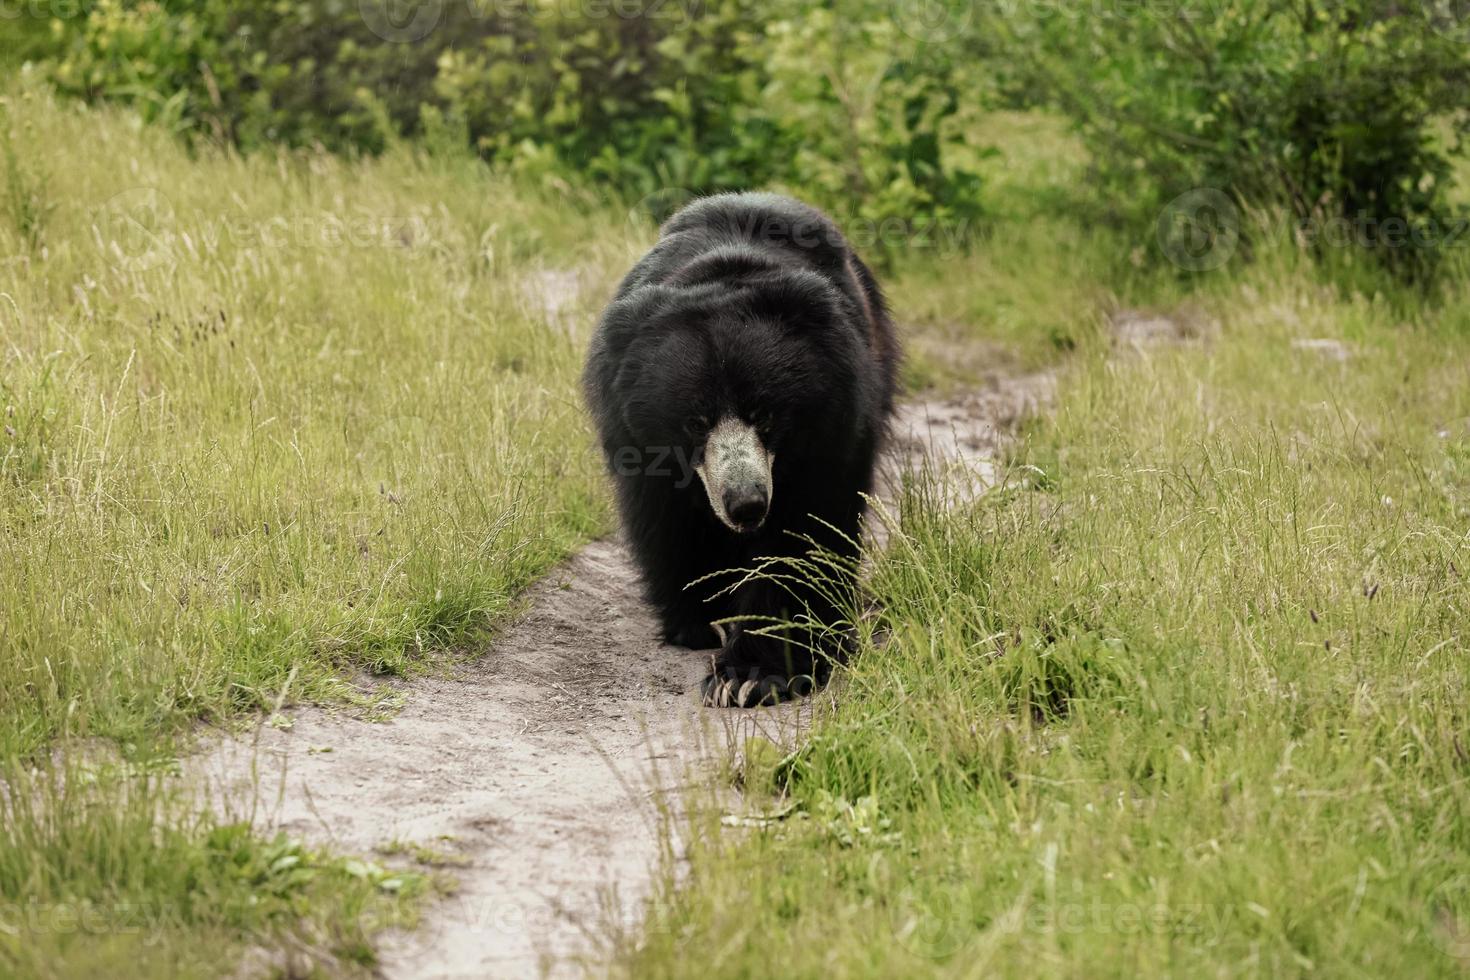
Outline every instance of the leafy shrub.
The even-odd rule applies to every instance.
[[[693,4],[646,0],[576,6],[539,0],[447,1],[421,39],[386,40],[373,5],[323,0],[236,5],[224,0],[99,0],[53,75],[61,88],[87,98],[123,100],[171,127],[248,148],[278,142],[375,153],[399,137],[424,137],[435,147],[466,143],[490,161],[560,178],[570,174],[632,199],[675,187],[698,193],[762,186],[785,186],[848,217],[926,219],[975,214],[978,183],[948,159],[960,136],[946,125],[958,105],[961,69],[943,48],[898,33],[884,0],[855,0],[839,17],[818,0],[708,0]]]
[[[438,53],[428,45],[388,43],[374,34],[355,6],[323,0],[297,4],[277,0],[239,5],[222,0],[164,0],[157,2],[98,0],[52,75],[60,89],[87,98],[130,102],[149,120],[250,148],[274,142],[379,152],[397,132],[410,129],[422,98],[431,91]],[[450,6],[443,31],[461,36],[482,22],[460,23],[466,8]]]
[[[0,69],[13,69],[30,62],[38,61],[55,56],[63,46],[65,21],[60,16],[79,12],[81,0],[54,0],[54,5],[36,0],[12,1],[0,6]],[[38,15],[50,11],[58,16],[51,19]]]
[[[979,180],[949,157],[964,143],[961,135],[949,129],[975,67],[967,72],[951,47],[905,36],[886,4],[872,6],[860,17],[857,2],[837,10],[823,3],[805,3],[787,19],[771,23],[764,40],[769,77],[754,113],[774,136],[765,152],[790,160],[789,170],[776,176],[796,184],[813,201],[851,214],[880,246],[894,242],[877,228],[894,218],[915,217],[965,226],[978,213]]]
[[[762,31],[760,0],[713,0],[694,6],[639,0],[626,13],[588,14],[561,3],[546,7],[540,0],[501,0],[516,33],[485,37],[476,45],[458,45],[441,56],[433,93],[450,117],[462,120],[477,149],[488,158],[537,166],[548,156],[583,178],[639,197],[668,186],[705,190],[730,188],[768,179],[771,171],[760,156],[763,141],[744,130],[743,110],[759,95],[762,73],[750,41]]]
[[[1002,24],[1025,55],[1035,81],[1076,120],[1095,158],[1098,183],[1131,214],[1155,214],[1163,203],[1191,189],[1215,188],[1251,205],[1285,205],[1308,237],[1329,222],[1345,220],[1365,234],[1354,236],[1397,271],[1413,277],[1433,263],[1437,236],[1451,225],[1446,197],[1452,149],[1436,126],[1449,119],[1456,143],[1467,122],[1459,112],[1470,106],[1470,49],[1450,31],[1432,29],[1421,5],[1385,0],[1340,0],[1334,3],[1283,4],[1272,0],[1186,0],[1178,4],[1042,6]],[[1424,234],[1385,235],[1398,225]]]

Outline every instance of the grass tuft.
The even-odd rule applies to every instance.
[[[1234,281],[1205,284],[1195,300],[1218,330],[1138,348],[1079,347],[1063,371],[1055,410],[1029,424],[998,488],[955,511],[943,487],[911,486],[900,526],[875,560],[870,588],[884,603],[855,662],[834,711],[820,715],[799,752],[744,778],[748,792],[772,785],[790,815],[733,829],[697,812],[685,883],[659,903],[645,935],[622,950],[621,965],[633,976],[679,976],[694,954],[710,976],[781,975],[1300,975],[1305,973],[1452,976],[1465,969],[1470,921],[1470,754],[1466,754],[1470,543],[1470,337],[1457,308],[1420,304],[1407,324],[1393,303],[1322,287],[1301,268],[1274,269],[1263,260]]]

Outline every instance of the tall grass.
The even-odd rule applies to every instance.
[[[0,904],[113,908],[138,901],[182,911],[154,930],[0,929],[0,973],[217,974],[240,948],[279,928],[350,963],[371,957],[353,912],[378,886],[311,856],[191,814],[158,764],[197,718],[223,719],[283,699],[372,701],[371,675],[406,671],[495,621],[525,585],[608,521],[574,380],[593,309],[647,234],[589,195],[552,200],[492,176],[475,161],[397,150],[369,163],[309,153],[250,156],[188,151],[130,116],[57,104],[42,90],[17,82],[0,122],[0,582]],[[292,881],[269,916],[241,904],[296,864],[325,868],[307,884]],[[99,738],[119,747],[106,779],[77,755]]]
[[[1220,328],[1202,341],[1111,353],[1097,346],[1079,353],[1061,377],[1059,404],[1025,434],[1007,482],[966,509],[948,514],[922,491],[909,499],[902,530],[877,559],[872,583],[891,642],[858,658],[836,713],[774,771],[746,773],[748,787],[774,779],[788,799],[756,806],[790,814],[752,831],[696,820],[686,881],[622,957],[630,975],[681,975],[694,955],[708,975],[1296,975],[1453,976],[1470,966],[1470,693],[1465,626],[1470,618],[1470,335],[1458,303],[1389,302],[1322,285],[1309,267],[1265,257],[1201,284],[1195,300]]]
[[[572,294],[566,316],[548,317],[542,294],[571,287],[536,276],[546,266],[576,268],[592,296],[605,286],[627,241],[604,208],[588,219],[492,178],[469,161],[441,162],[404,152],[360,166],[320,155],[190,158],[172,140],[113,115],[63,109],[33,92],[10,98],[12,142],[26,173],[45,174],[45,225],[35,230],[13,208],[0,229],[0,313],[4,326],[0,500],[7,526],[0,568],[0,754],[27,753],[59,735],[131,736],[200,715],[263,703],[295,668],[299,696],[331,695],[322,683],[332,669],[400,670],[412,652],[501,612],[518,588],[605,521],[573,383],[590,297]]]
[[[309,849],[283,836],[263,838],[243,824],[221,823],[198,806],[161,765],[85,765],[71,758],[57,775],[35,773],[23,782],[6,780],[12,790],[0,804],[6,830],[0,861],[0,970],[11,977],[219,977],[252,945],[260,955],[254,973],[273,967],[290,976],[316,969],[343,976],[364,971],[374,960],[372,936],[386,925],[414,925],[417,899],[428,881],[423,874]]]
[[[984,161],[997,203],[986,239],[970,252],[918,252],[890,283],[910,338],[912,382],[968,385],[998,364],[1029,367],[1069,355],[1056,411],[1028,431],[1005,486],[955,513],[920,485],[873,577],[890,643],[857,659],[838,709],[795,756],[746,777],[790,796],[764,830],[696,824],[688,876],[618,961],[637,974],[715,973],[1448,973],[1470,962],[1465,645],[1470,503],[1470,341],[1456,287],[1438,304],[1351,275],[1340,289],[1285,246],[1192,280],[1144,268],[1126,238],[1074,220],[1062,206],[1085,161],[1052,120],[1027,115],[990,119],[1002,156]],[[44,976],[219,975],[251,945],[289,950],[332,972],[366,967],[374,928],[410,915],[416,879],[219,824],[179,798],[170,759],[197,718],[227,719],[283,699],[371,701],[371,674],[406,672],[496,621],[524,585],[609,522],[574,384],[589,317],[649,236],[592,195],[570,188],[554,200],[495,177],[472,161],[399,148],[370,163],[313,154],[194,154],[125,115],[64,107],[23,83],[7,93],[0,196],[0,973]],[[1166,309],[1188,296],[1205,339],[1141,351],[1110,351],[1106,314],[1130,303]]]

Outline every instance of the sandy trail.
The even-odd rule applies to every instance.
[[[802,705],[747,712],[701,708],[698,693],[709,655],[663,646],[640,598],[634,569],[616,539],[588,545],[529,591],[525,613],[451,677],[416,680],[403,686],[403,709],[387,722],[370,722],[315,708],[287,709],[290,728],[265,726],[245,736],[209,736],[186,768],[236,815],[251,804],[258,825],[366,855],[387,841],[426,844],[456,856],[457,891],[430,907],[419,930],[388,935],[380,945],[380,975],[392,978],[463,978],[580,975],[600,953],[599,932],[610,920],[636,923],[660,865],[660,796],[711,770],[728,745],[727,734],[756,723],[790,730],[802,724]],[[942,468],[961,467],[975,476],[964,483],[979,488],[994,478],[994,456],[1018,419],[1050,394],[1050,377],[994,378],[981,388],[952,398],[904,405],[885,467],[886,486],[904,466],[927,456]]]

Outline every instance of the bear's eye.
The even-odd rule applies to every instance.
[[[710,428],[708,421],[703,415],[698,416],[692,416],[687,419],[684,424],[684,430],[687,435],[692,436],[703,436]]]

